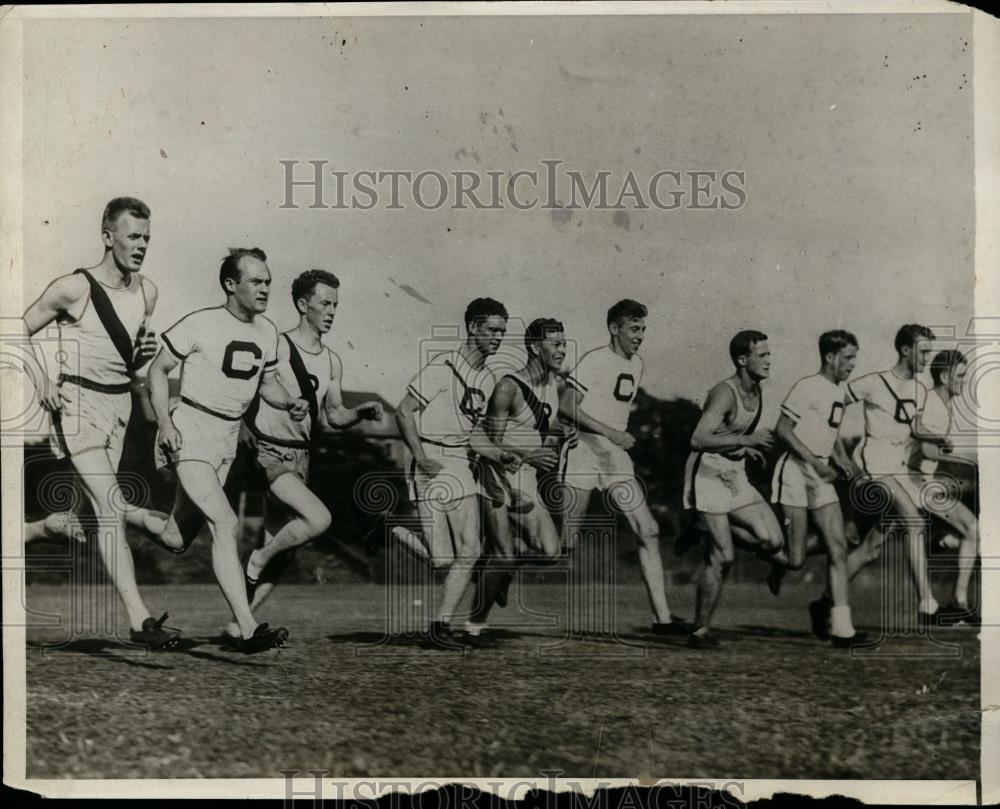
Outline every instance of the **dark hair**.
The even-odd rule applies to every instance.
[[[312,269],[302,273],[293,281],[291,291],[293,303],[303,298],[307,299],[311,297],[317,285],[322,284],[328,285],[334,289],[338,289],[340,285],[339,279],[331,273],[321,269]]]
[[[238,283],[241,275],[239,266],[239,262],[241,258],[248,256],[255,258],[263,262],[267,260],[264,251],[256,247],[251,248],[229,248],[229,255],[222,260],[219,277],[220,286],[225,290],[224,280],[230,279]]]
[[[102,217],[101,228],[102,232],[110,230],[122,213],[129,213],[139,219],[150,219],[150,209],[145,203],[138,199],[130,197],[116,197],[106,204]]]
[[[506,309],[502,303],[491,298],[475,298],[467,307],[464,321],[468,330],[471,325],[477,324],[480,321],[491,316],[498,316],[506,319],[509,317]]]
[[[819,351],[821,360],[825,365],[825,359],[826,355],[831,353],[835,355],[847,346],[852,346],[858,349],[858,341],[854,334],[843,330],[831,330],[822,334],[819,339]]]
[[[561,333],[565,331],[563,324],[559,321],[553,318],[537,318],[527,326],[524,337],[525,345],[530,357],[531,354],[531,346],[543,341],[550,333]]]
[[[937,386],[941,384],[941,380],[944,373],[952,374],[958,366],[967,363],[967,358],[962,352],[953,349],[942,351],[935,355],[930,364],[930,373],[934,385]]]
[[[732,361],[738,367],[738,358],[742,356],[747,356],[751,351],[754,345],[768,339],[767,335],[759,331],[753,330],[743,330],[736,334],[732,339],[730,343],[729,350]]]
[[[921,338],[934,339],[935,335],[931,329],[925,326],[917,324],[906,324],[899,329],[895,337],[894,343],[897,354],[901,354],[903,347],[912,347]]]
[[[643,304],[631,299],[623,299],[614,304],[607,312],[607,324],[608,326],[622,318],[631,319],[637,319],[644,318],[648,315],[648,310]]]

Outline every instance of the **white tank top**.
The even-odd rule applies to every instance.
[[[511,373],[504,375],[517,379],[537,397],[544,423],[539,426],[537,416],[527,401],[527,396],[521,409],[515,414],[509,417],[503,441],[519,448],[539,448],[543,446],[545,437],[539,429],[547,430],[547,425],[552,425],[556,418],[559,403],[558,386],[554,377],[546,384],[533,384],[523,373]]]
[[[65,315],[59,319],[60,371],[63,375],[80,377],[104,385],[117,385],[130,383],[129,369],[112,341],[98,315],[88,288],[87,299],[82,312],[77,320]],[[133,347],[143,322],[147,305],[141,277],[133,274],[128,287],[116,288],[101,284],[128,335]]]
[[[748,409],[744,403],[741,392],[736,384],[729,379],[723,381],[733,392],[736,403],[735,414],[730,422],[717,428],[713,434],[719,436],[734,437],[744,435],[750,431],[751,426],[755,426],[763,407],[762,394],[759,384],[756,386],[758,395],[758,407],[754,410]],[[745,447],[728,451],[716,453],[733,460],[737,460],[745,456]]]

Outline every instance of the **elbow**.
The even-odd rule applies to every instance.
[[[702,451],[706,449],[702,437],[696,433],[692,435],[690,442],[690,449],[694,451]]]

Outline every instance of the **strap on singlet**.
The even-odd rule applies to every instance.
[[[459,373],[452,362],[449,360],[444,360],[444,364],[448,367],[456,378],[461,384],[463,388],[463,391],[468,390],[468,385]]]
[[[761,387],[757,383],[756,388],[758,396],[758,405],[757,410],[750,424],[744,430],[741,434],[742,437],[753,433],[758,425],[763,411],[763,396]],[[737,453],[725,453],[719,453],[730,460],[739,460],[745,457],[745,453],[741,452]],[[730,385],[737,400],[737,407],[741,406],[742,399],[738,390],[732,385]]]
[[[108,336],[131,374],[135,369],[135,347],[103,287],[91,274],[88,270],[80,268],[74,272],[81,274],[87,279],[90,289],[90,295],[96,313]],[[144,291],[144,312],[146,307]]]
[[[306,368],[300,352],[287,333],[284,336],[288,344],[290,365],[299,387],[301,396],[308,402],[311,426],[315,427],[318,417],[318,403],[315,390],[313,389],[309,374]]]
[[[318,401],[300,353],[291,338],[286,333],[284,336],[288,344],[290,365],[300,390],[301,398],[305,398],[309,406],[310,422],[311,429],[315,429],[318,418]],[[292,448],[308,448],[312,445],[309,440],[303,441],[277,438],[262,432],[256,424],[256,420],[259,410],[261,397],[258,391],[244,415],[244,422],[255,438],[280,446]]]
[[[535,428],[543,438],[549,435],[551,431],[550,428],[549,415],[545,413],[544,406],[530,386],[521,378],[511,374],[507,374],[504,378],[512,379],[520,388],[525,400],[535,419]]]

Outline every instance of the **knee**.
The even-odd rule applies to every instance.
[[[212,528],[213,537],[216,542],[230,542],[235,543],[238,539],[240,526],[237,518],[233,515],[228,515],[209,521]]]
[[[332,516],[327,508],[323,507],[314,513],[305,516],[310,535],[314,537],[321,535],[329,529],[332,523]]]
[[[638,532],[638,540],[641,547],[648,550],[658,550],[660,537],[659,534],[659,527],[655,524],[651,525],[640,525]]]

